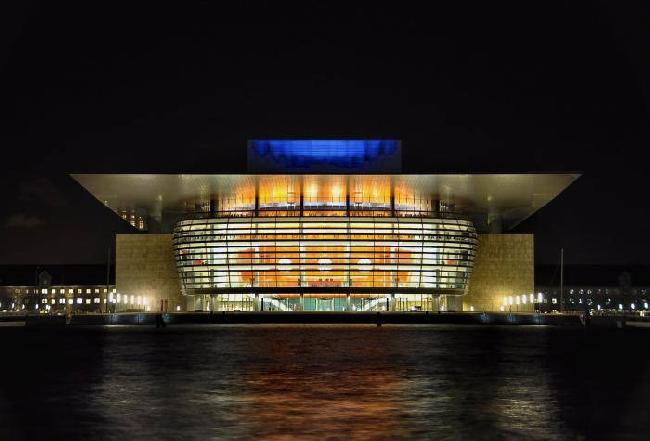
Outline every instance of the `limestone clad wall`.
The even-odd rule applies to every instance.
[[[168,311],[175,311],[178,305],[183,311],[185,302],[181,294],[181,286],[176,267],[173,253],[172,234],[117,234],[116,239],[116,291],[123,295],[148,296],[151,311],[160,311],[161,300],[167,300]],[[117,309],[125,309],[121,307]]]
[[[503,304],[504,297],[526,294],[528,297],[534,290],[534,238],[532,234],[480,234],[478,251],[474,263],[474,268],[469,281],[467,294],[463,298],[463,310],[467,311],[472,307],[477,311],[498,311]],[[528,300],[526,304],[513,305],[504,309],[514,311],[532,311],[533,307]]]

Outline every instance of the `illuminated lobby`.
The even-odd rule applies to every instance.
[[[124,296],[146,296],[164,311],[453,311],[502,310],[515,295],[533,309],[533,259],[533,235],[507,232],[547,203],[579,177],[573,174],[408,174],[401,171],[401,144],[394,140],[254,140],[249,142],[247,174],[79,174],[71,176],[106,206],[125,218],[139,218],[133,233],[116,235],[116,290]]]

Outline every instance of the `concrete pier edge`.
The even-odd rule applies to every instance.
[[[223,324],[357,324],[384,325],[397,324],[401,325],[444,324],[469,325],[540,325],[563,326],[582,326],[579,315],[540,314],[534,313],[480,312],[370,312],[364,313],[334,312],[185,312],[162,313],[166,325]],[[2,317],[0,321],[23,320],[27,326],[147,325],[156,327],[156,316],[161,313],[120,313],[74,315],[67,321],[65,316],[51,315],[38,315]],[[597,319],[595,325],[599,324]]]

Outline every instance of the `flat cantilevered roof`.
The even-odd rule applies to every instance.
[[[517,173],[513,174],[424,174],[368,175],[361,176],[390,176],[395,187],[404,186],[414,189],[418,194],[453,202],[457,209],[467,213],[498,215],[505,230],[510,229],[547,204],[579,177],[578,173]],[[229,194],[248,184],[254,184],[259,177],[270,175],[236,174],[71,174],[73,178],[102,203],[114,210],[130,208],[142,209],[149,213],[164,211],[184,212],[187,201],[199,198],[206,194]],[[276,179],[298,175],[271,175]],[[357,178],[361,175],[349,175]]]

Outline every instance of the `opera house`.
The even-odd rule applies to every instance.
[[[116,291],[120,297],[143,296],[152,310],[257,311],[420,311],[503,310],[514,303],[532,310],[534,301],[534,240],[531,234],[508,234],[508,231],[553,199],[580,175],[570,174],[401,174],[401,145],[395,140],[253,140],[248,143],[248,174],[73,174],[73,178],[96,198],[135,226],[137,233],[116,235]],[[121,306],[117,296],[110,301]]]

